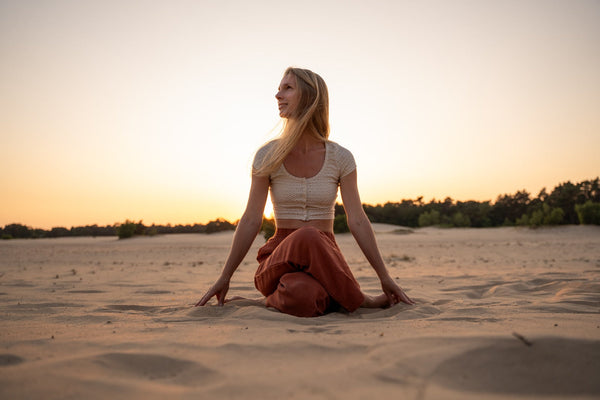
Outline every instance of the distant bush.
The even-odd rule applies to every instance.
[[[502,226],[507,227],[516,225],[515,224],[515,222],[511,221],[508,217],[506,218],[505,218],[502,224]]]
[[[4,240],[8,240],[13,239],[13,236],[9,234],[4,233],[3,235],[2,233],[1,239]]]
[[[263,237],[267,240],[273,236],[276,230],[275,223],[274,219],[263,218],[261,229],[262,234],[263,232]]]
[[[544,225],[544,211],[542,210],[535,210],[531,215],[529,219],[529,225],[532,227],[538,227]]]
[[[3,228],[3,234],[9,235],[12,238],[32,238],[33,234],[32,230],[28,227],[24,225],[16,223],[11,224],[7,225]]]
[[[423,213],[419,215],[418,222],[420,227],[423,227],[435,225],[439,225],[440,223],[440,215],[439,211],[435,210],[431,210]]]
[[[516,225],[520,226],[541,227],[539,226],[558,225],[563,223],[565,213],[561,208],[555,207],[551,207],[547,204],[543,204],[542,207],[532,212],[530,215],[524,214],[516,220]]]
[[[47,233],[47,237],[51,237],[53,238],[70,236],[70,232],[67,228],[61,227],[54,227]]]
[[[562,224],[565,216],[565,212],[560,208],[557,207],[553,208],[548,207],[549,209],[549,213],[545,214],[544,219],[544,224],[547,225],[557,225]]]
[[[132,221],[126,220],[125,222],[121,224],[116,227],[116,232],[120,240],[121,239],[130,238],[136,235],[136,231],[139,231],[138,225],[142,225],[142,222],[136,223]]]
[[[340,214],[340,215],[335,216],[333,230],[334,228],[334,233],[346,233],[350,231],[349,227],[347,223],[347,218],[346,214]]]
[[[236,229],[236,225],[233,224],[223,219],[217,219],[209,222],[205,227],[204,233],[205,233],[209,234],[218,232],[234,230]]]
[[[527,214],[523,214],[519,219],[518,217],[515,224],[518,226],[529,226],[529,217]]]
[[[471,226],[471,221],[469,217],[465,215],[460,212],[455,212],[449,220],[449,224],[448,225],[452,227],[467,227]]]
[[[600,203],[595,203],[591,201],[587,201],[586,203],[576,205],[575,209],[581,224],[587,224],[600,225]]]

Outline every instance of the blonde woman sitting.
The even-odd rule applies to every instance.
[[[389,275],[378,249],[373,231],[362,206],[357,186],[357,174],[354,158],[347,149],[329,140],[329,113],[328,92],[325,82],[318,74],[306,69],[288,68],[285,72],[276,95],[280,116],[286,121],[281,137],[266,144],[257,151],[253,163],[252,182],[247,206],[235,232],[230,252],[220,277],[196,305],[203,306],[215,295],[220,306],[225,302],[231,277],[247,253],[259,231],[269,190],[275,214],[276,233],[259,250],[257,258],[259,265],[254,278],[255,286],[265,297],[265,304],[282,312],[302,317],[318,316],[341,307],[351,313],[360,307],[374,308],[390,306],[402,302],[408,304],[415,304]],[[337,244],[333,232],[334,208],[339,187],[350,231],[380,280],[383,293],[374,297],[363,294]]]

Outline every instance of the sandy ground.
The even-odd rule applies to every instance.
[[[410,232],[383,225],[374,225],[381,251],[391,273],[418,304],[414,306],[399,305],[385,310],[360,310],[352,314],[336,313],[313,319],[291,317],[245,300],[221,306],[191,307],[218,276],[233,236],[231,232],[208,235],[172,235],[124,240],[113,238],[73,238],[0,241],[0,399],[198,399],[202,398],[271,399],[372,399],[381,396],[406,399],[485,399],[600,398],[600,227],[573,226],[536,230],[509,228],[483,229],[418,229]],[[379,290],[379,282],[349,233],[336,237],[364,291],[375,295]],[[233,279],[229,294],[259,298],[251,280],[256,266],[254,256],[265,240],[259,236]]]

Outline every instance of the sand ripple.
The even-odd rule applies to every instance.
[[[107,353],[92,357],[86,360],[80,360],[77,362],[92,362],[102,367],[107,374],[120,376],[129,375],[137,379],[159,380],[172,381],[179,385],[192,386],[200,385],[210,379],[214,379],[217,373],[213,370],[193,361],[154,354],[116,353]]]
[[[494,343],[463,352],[443,362],[434,371],[430,380],[434,383],[458,390],[465,390],[484,393],[496,393],[516,395],[545,395],[549,396],[574,395],[600,395],[600,382],[598,378],[600,371],[600,341],[594,341],[554,338],[543,338],[534,341],[532,345],[528,347],[514,340],[499,340]]]

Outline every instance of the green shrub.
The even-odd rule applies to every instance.
[[[460,212],[457,212],[452,215],[451,220],[451,225],[454,227],[467,227],[471,226],[471,221],[469,217],[465,215]]]
[[[205,227],[205,233],[209,234],[214,233],[226,231],[235,230],[236,226],[228,221],[227,221],[223,219],[219,218],[217,219],[209,222]]]
[[[273,236],[276,230],[275,223],[274,219],[263,218],[261,229],[262,234],[263,232],[263,237],[267,240]]]
[[[518,226],[529,226],[529,217],[527,214],[523,214],[519,219],[518,217],[515,223]]]
[[[33,231],[27,226],[16,223],[11,224],[7,225],[3,228],[3,234],[7,234],[14,238],[31,238],[33,235]]]
[[[579,219],[580,224],[585,224],[600,225],[600,203],[595,203],[591,201],[587,201],[586,203],[576,205],[575,209]]]
[[[535,210],[531,215],[529,219],[529,225],[532,227],[538,227],[542,225],[543,225],[544,219],[544,212],[541,210]]]
[[[7,233],[3,234],[2,233],[1,239],[4,240],[8,240],[13,239],[13,236],[9,234],[5,234]]]
[[[121,224],[116,227],[116,232],[120,240],[121,239],[133,237],[136,233],[137,228],[138,230],[138,224],[132,221],[126,220],[125,222]]]
[[[516,225],[515,224],[515,222],[511,221],[508,217],[506,217],[503,222],[502,226],[507,227]]]
[[[419,216],[418,220],[420,228],[421,227],[423,227],[435,225],[439,225],[440,223],[440,215],[439,211],[435,210],[431,210],[423,213]]]
[[[344,214],[340,214],[335,217],[334,222],[334,233],[345,233],[350,231],[349,227],[347,223],[347,216]]]
[[[547,204],[543,204],[542,207],[532,212],[530,215],[524,214],[519,218],[517,219],[515,224],[519,226],[529,226],[534,228],[537,227],[551,225],[558,225],[563,223],[565,214],[561,208],[556,207],[552,208]]]
[[[547,225],[557,225],[562,224],[565,216],[565,212],[560,208],[556,207],[549,210],[551,211],[545,215],[544,219],[544,223]]]

